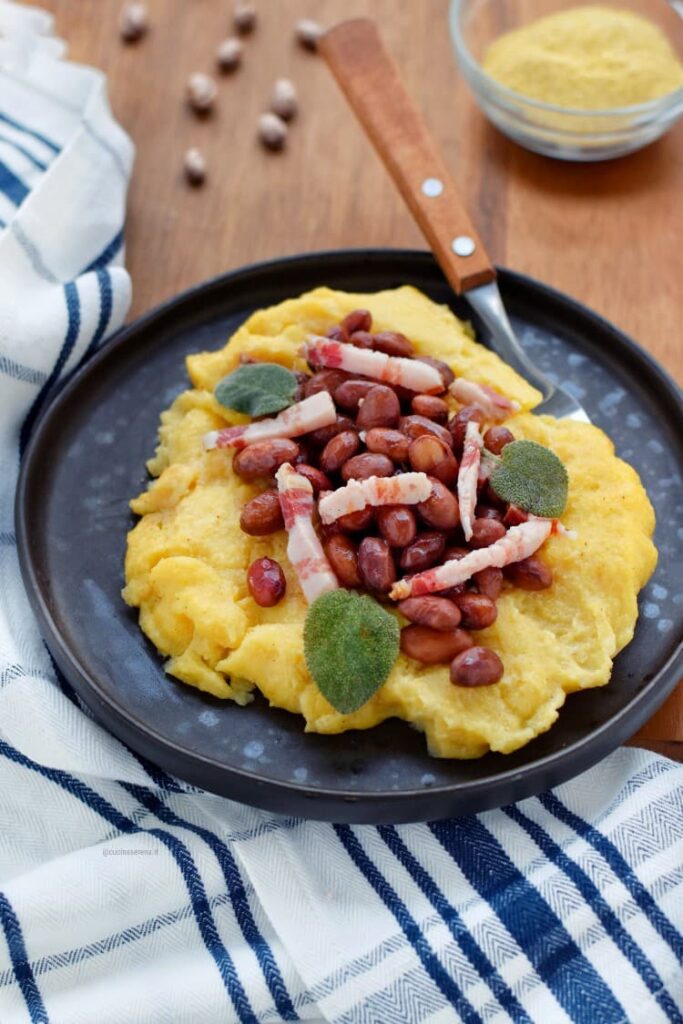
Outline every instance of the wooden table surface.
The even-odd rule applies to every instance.
[[[374,16],[461,187],[463,196],[495,261],[538,278],[586,303],[634,337],[682,382],[681,319],[683,212],[683,123],[656,145],[619,161],[593,165],[565,164],[530,154],[506,140],[485,122],[456,69],[447,28],[447,0],[260,0],[258,29],[246,40],[243,66],[233,75],[219,76],[219,95],[214,114],[200,121],[184,104],[184,88],[190,72],[212,71],[216,45],[231,32],[230,0],[149,0],[150,32],[135,45],[122,45],[117,33],[118,0],[38,0],[55,14],[57,31],[68,43],[71,58],[99,67],[107,74],[113,112],[137,145],[127,224],[127,260],[134,288],[132,317],[199,281],[251,261],[309,250],[359,246],[425,246],[321,60],[293,43],[292,27],[298,17],[313,16],[327,26],[347,16]],[[274,78],[291,76],[300,91],[300,111],[283,154],[264,153],[256,139],[256,118],[266,108]],[[636,743],[679,757],[683,749],[683,685],[637,736]],[[204,188],[189,189],[181,174],[182,155],[190,145],[203,149],[210,173]]]

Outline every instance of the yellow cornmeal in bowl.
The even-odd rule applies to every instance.
[[[141,518],[127,538],[124,599],[139,610],[140,627],[166,659],[166,670],[177,679],[217,697],[246,704],[256,687],[272,705],[303,716],[307,731],[330,734],[373,727],[387,718],[401,718],[423,731],[433,756],[471,759],[492,750],[510,753],[552,726],[568,693],[608,683],[614,657],[631,639],[637,617],[637,595],[655,568],[654,513],[636,471],[615,456],[611,440],[595,426],[531,413],[541,396],[492,352],[479,344],[447,307],[438,305],[410,286],[371,294],[353,294],[322,288],[254,313],[222,348],[188,357],[190,385],[161,416],[160,445],[148,465],[154,480],[130,505]],[[308,333],[320,334],[359,306],[371,311],[374,330],[399,330],[413,341],[417,353],[445,360],[456,374],[495,388],[520,404],[520,412],[507,423],[517,438],[528,438],[548,446],[563,460],[570,478],[569,502],[562,520],[577,538],[554,536],[542,548],[542,558],[555,571],[551,589],[537,593],[508,587],[500,597],[496,624],[478,634],[481,643],[497,651],[506,669],[496,685],[471,689],[451,685],[448,665],[422,665],[401,653],[385,683],[359,711],[344,715],[329,704],[307,671],[302,645],[307,605],[287,556],[285,531],[262,537],[247,536],[238,525],[241,506],[267,486],[266,482],[247,483],[232,472],[233,450],[204,450],[202,435],[245,418],[220,406],[212,393],[217,383],[239,365],[240,354],[305,371],[300,349]],[[272,608],[259,607],[250,595],[245,575],[252,560],[268,556],[280,562],[287,580],[286,597]]]
[[[573,8],[541,18],[523,27],[502,35],[488,47],[482,63],[483,69],[496,81],[522,95],[546,103],[577,110],[608,110],[646,103],[683,88],[683,66],[662,31],[650,21],[629,11],[600,6],[585,6]]]

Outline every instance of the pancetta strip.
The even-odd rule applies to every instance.
[[[545,541],[553,530],[553,521],[537,518],[511,528],[504,537],[487,547],[472,551],[460,559],[450,560],[444,564],[398,581],[391,590],[390,597],[395,600],[437,592],[467,581],[475,573],[489,567],[503,567],[531,556]]]
[[[431,493],[432,485],[426,474],[419,472],[410,472],[391,477],[380,477],[372,476],[364,480],[351,480],[344,486],[319,497],[318,509],[322,522],[328,524],[349,513],[361,510],[367,506],[414,504],[427,500]]]
[[[477,499],[477,487],[483,441],[480,434],[479,425],[476,421],[470,420],[467,424],[462,457],[459,468],[457,486],[460,520],[465,538],[468,542],[472,536],[473,530],[472,526],[474,518]]]
[[[298,474],[288,462],[278,468],[276,475],[280,503],[288,537],[287,556],[297,575],[301,588],[309,604],[318,597],[339,587],[338,581],[326,557],[313,525],[312,516],[314,508],[314,502],[312,485],[306,478]]]
[[[256,421],[246,425],[229,427],[207,433],[204,437],[203,442],[205,449],[233,447],[240,449],[255,442],[279,438],[289,438],[298,436],[328,425],[336,420],[336,410],[330,394],[326,391],[321,391],[285,409],[275,417]]]
[[[417,359],[389,356],[382,352],[354,347],[350,344],[343,343],[317,336],[310,336],[305,345],[305,356],[313,364],[347,371],[392,385],[399,385],[419,393],[442,392],[444,387],[441,375],[437,369]]]

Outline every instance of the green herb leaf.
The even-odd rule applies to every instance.
[[[243,365],[217,383],[214,393],[217,401],[226,408],[238,411],[254,417],[280,411],[293,403],[297,387],[297,380],[294,373],[278,364],[270,363],[253,363]]]
[[[339,713],[348,714],[357,710],[370,699],[385,681],[399,653],[399,627],[397,619],[384,609],[371,597],[342,589],[319,596],[309,607],[304,627],[304,652],[307,666],[321,692]]]
[[[534,515],[550,518],[558,518],[566,507],[568,488],[568,475],[563,463],[551,450],[536,442],[527,440],[519,440],[506,445],[501,452],[500,463],[490,476],[490,484],[497,495],[502,499],[517,506]]]

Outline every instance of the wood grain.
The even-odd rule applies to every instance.
[[[447,29],[447,0],[402,3],[381,0],[262,0],[260,26],[246,41],[243,68],[219,79],[219,97],[214,115],[200,121],[185,107],[184,88],[191,71],[212,70],[216,45],[231,29],[227,0],[149,0],[150,33],[136,45],[122,45],[116,29],[119,0],[39,0],[55,14],[57,31],[68,41],[71,58],[99,67],[107,74],[113,111],[138,146],[130,194],[127,233],[127,260],[134,286],[132,317],[197,282],[250,261],[308,250],[353,246],[425,246],[322,60],[293,43],[294,20],[311,15],[327,26],[349,17],[375,17],[411,95],[423,112],[493,260],[543,280],[586,303],[637,339],[679,380],[683,381],[681,330],[683,262],[683,123],[655,145],[622,160],[594,165],[558,163],[524,151],[502,137],[484,120],[456,69]],[[301,107],[283,154],[265,153],[256,140],[256,119],[267,105],[274,78],[290,76],[299,87]],[[636,743],[683,757],[683,686],[638,735]],[[181,175],[182,156],[191,145],[205,151],[210,175],[203,189],[189,189]]]

